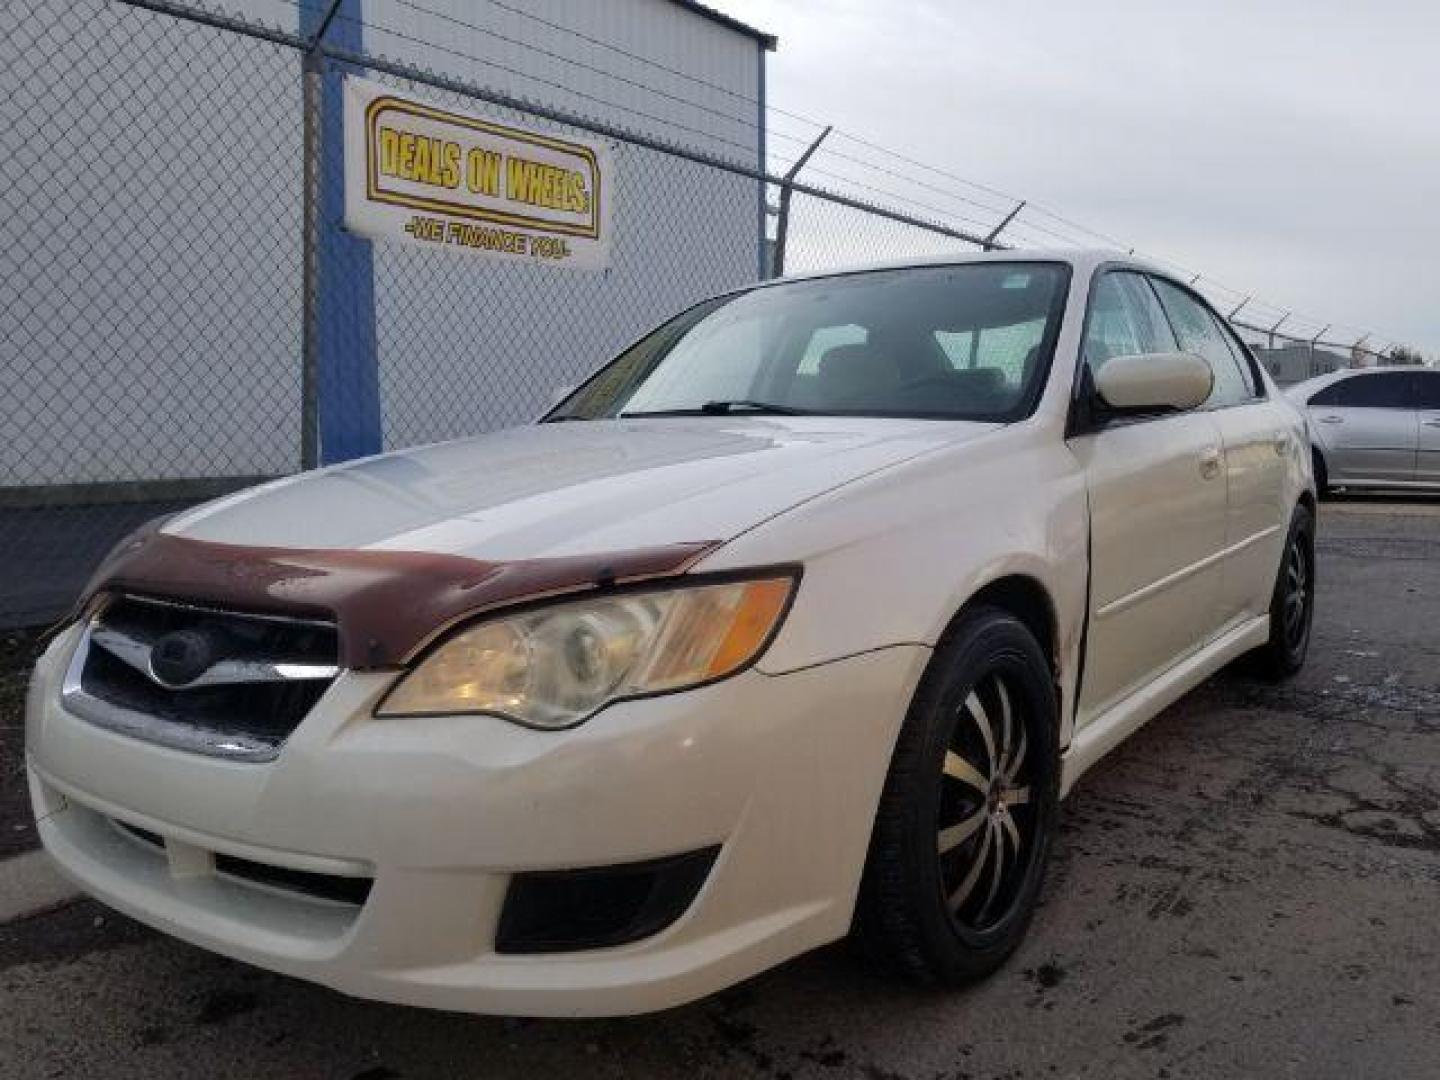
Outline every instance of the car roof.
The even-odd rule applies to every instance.
[[[1294,384],[1286,388],[1286,393],[1295,396],[1308,396],[1331,384],[1351,378],[1390,373],[1401,373],[1437,370],[1422,364],[1407,364],[1338,369]]]
[[[1055,262],[1069,265],[1081,276],[1104,265],[1120,264],[1128,268],[1169,277],[1176,276],[1158,265],[1117,250],[1100,248],[1086,249],[1048,249],[1036,248],[954,253],[941,255],[859,263],[831,269],[791,274],[758,283],[759,287],[764,287],[793,282],[877,271],[982,263],[1029,262]]]

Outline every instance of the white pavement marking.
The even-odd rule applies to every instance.
[[[57,907],[77,898],[80,894],[76,888],[60,875],[45,852],[36,850],[0,861],[0,925]]]

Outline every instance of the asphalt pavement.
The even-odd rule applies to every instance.
[[[437,1013],[366,1003],[217,957],[158,935],[87,900],[0,927],[0,1075],[7,1077],[291,1077],[369,1080],[433,1077],[734,1077],[911,1080],[1173,1077],[1434,1078],[1440,1071],[1440,502],[1368,500],[1326,503],[1321,516],[1319,617],[1309,665],[1299,678],[1278,688],[1225,672],[1167,711],[1083,780],[1069,802],[1042,908],[1026,944],[998,976],[963,993],[921,992],[868,974],[843,944],[809,955],[706,1002],[651,1017],[590,1022],[525,1022]]]

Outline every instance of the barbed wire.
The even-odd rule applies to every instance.
[[[1003,231],[1008,240],[1031,246],[1108,247],[1131,253],[1170,270],[1211,295],[1242,302],[1245,311],[1281,317],[1292,326],[1356,333],[1358,340],[1388,341],[1351,324],[1327,321],[1227,284],[1181,263],[1140,249],[1108,233],[1076,221],[1042,203],[1023,198],[843,129],[832,128],[830,138],[861,148],[882,158],[877,160],[822,144],[805,171],[840,186],[840,192],[859,191],[919,211],[939,224],[985,235],[1019,207]],[[745,117],[547,47],[412,0],[386,0],[390,4],[594,76],[733,125],[755,137],[751,144],[596,94],[560,80],[542,75],[365,17],[338,14],[337,18],[369,31],[490,68],[591,103],[618,114],[661,125],[713,144],[753,154],[763,142],[778,140],[804,150],[827,125],[818,120],[700,76],[503,0],[480,0],[489,7],[524,20],[566,40],[577,41],[755,109]],[[874,181],[872,174],[903,182],[941,200],[938,204]],[[956,186],[946,187],[916,177],[885,162],[899,163]],[[772,116],[806,125],[811,131],[801,134],[776,128]],[[302,10],[316,10],[317,0],[276,0]],[[1311,339],[1261,327],[1261,332],[1299,342]],[[995,216],[988,223],[974,216],[977,210]],[[762,104],[766,120],[763,129],[759,120]],[[864,170],[858,177],[848,166]]]

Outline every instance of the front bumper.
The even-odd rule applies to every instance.
[[[517,1015],[616,1015],[664,1008],[703,996],[847,932],[878,798],[896,734],[929,650],[899,646],[777,677],[754,670],[693,692],[622,703],[569,732],[534,732],[487,716],[376,720],[370,713],[392,676],[349,672],[335,682],[270,764],[228,762],[153,745],[97,728],[60,707],[57,684],[74,635],[64,635],[39,663],[28,701],[27,760],[40,837],[61,868],[85,890],[139,920],[211,950],[364,997],[456,1010]],[[495,952],[495,931],[512,874],[638,862],[719,845],[720,853],[692,906],[669,928],[632,944],[575,952],[515,955]],[[363,905],[341,904],[216,873],[216,855],[305,873],[374,879]],[[164,851],[136,841],[117,822],[164,837]]]

